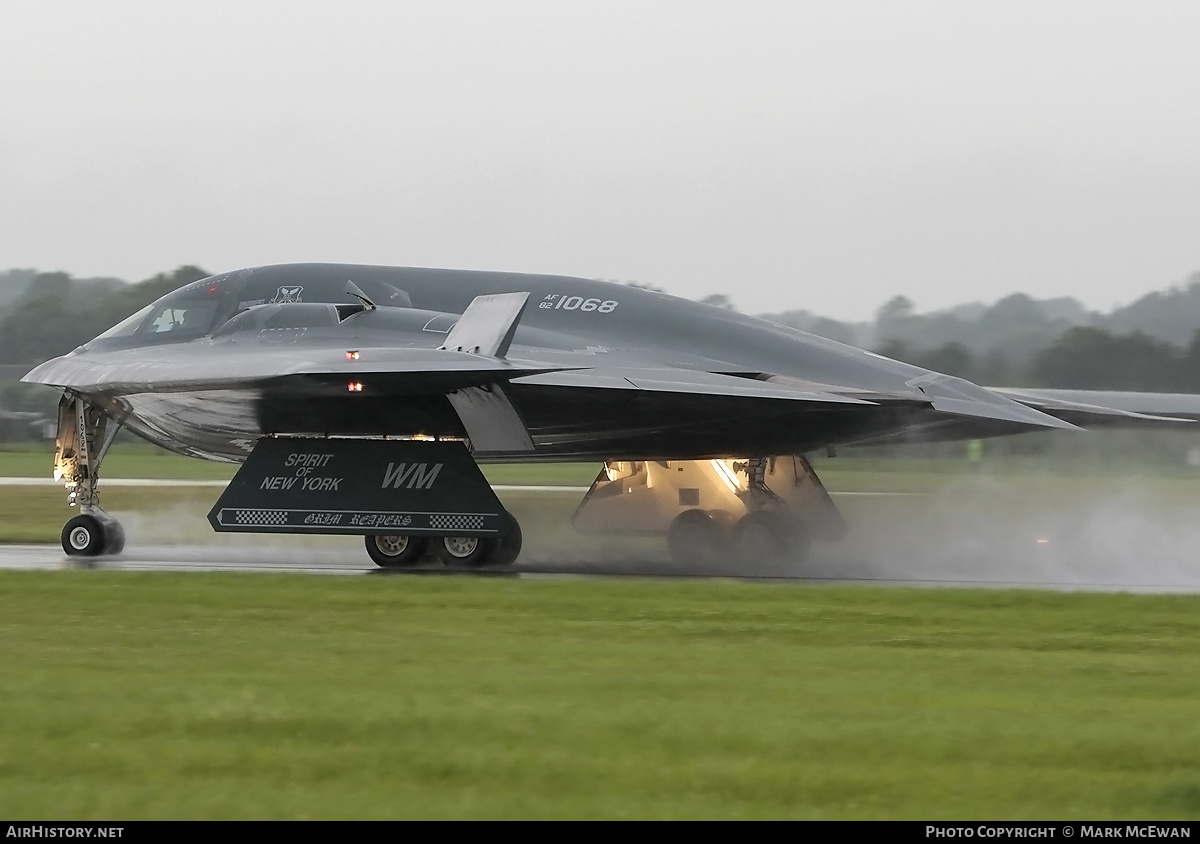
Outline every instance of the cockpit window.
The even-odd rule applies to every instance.
[[[169,343],[194,339],[208,333],[215,320],[220,303],[212,299],[200,300],[169,297],[145,307],[98,336],[94,341],[112,341],[117,348],[147,344]]]
[[[171,333],[171,337],[198,336],[206,333],[216,310],[216,302],[179,302],[166,307],[159,307],[152,317],[146,321],[140,331],[141,334],[160,335]]]
[[[98,336],[96,339],[109,339],[133,336],[146,317],[150,313],[154,306],[148,305],[120,322]]]
[[[306,272],[290,273],[245,270],[199,280],[172,292],[95,338],[105,348],[126,348],[190,341],[208,335],[215,330],[220,337],[257,325],[258,329],[305,328],[338,324],[337,304],[355,305],[355,298],[345,291],[347,275]],[[412,308],[411,298],[407,292],[367,273],[367,277],[354,279],[372,301],[381,307]],[[256,306],[287,301],[282,311],[256,311]],[[457,316],[447,315],[448,325],[427,325],[427,330],[445,333]],[[238,315],[255,309],[254,316],[243,319]]]

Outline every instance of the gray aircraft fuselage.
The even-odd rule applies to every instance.
[[[1070,424],[982,388],[771,322],[648,290],[605,282],[557,276],[327,264],[298,264],[261,267],[216,275],[175,291],[72,353],[37,367],[24,380],[54,385],[86,397],[140,436],[174,451],[214,459],[242,460],[260,437],[270,434],[462,438],[468,434],[447,395],[472,386],[502,391],[519,414],[535,445],[530,453],[476,452],[481,459],[686,459],[802,453],[833,445],[889,439],[983,436]],[[528,292],[512,343],[502,359],[440,349],[457,319],[478,295]],[[379,307],[364,309],[345,289],[349,280]]]

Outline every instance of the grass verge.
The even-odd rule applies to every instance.
[[[1200,815],[1200,732],[1194,713],[1200,686],[1200,597],[788,587],[724,582],[586,581],[397,577],[339,578],[76,571],[55,573],[0,572],[0,712],[0,814],[13,819],[264,818],[887,818],[1018,819],[1195,818]]]

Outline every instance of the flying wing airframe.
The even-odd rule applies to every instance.
[[[362,534],[372,560],[384,567],[411,565],[432,552],[449,566],[508,565],[521,550],[520,526],[504,509],[477,467],[485,462],[596,461],[604,466],[574,518],[578,530],[663,534],[681,562],[732,551],[752,556],[802,556],[812,538],[836,538],[845,526],[804,454],[854,444],[948,440],[1097,426],[1188,425],[1200,419],[1200,396],[988,388],[739,313],[632,286],[562,276],[329,264],[291,264],[225,272],[190,284],[158,300],[74,351],[37,366],[22,380],[62,389],[54,468],[79,512],[62,529],[62,546],[69,555],[120,554],[125,532],[98,502],[99,465],[120,426],[175,453],[244,464],[208,517],[216,531]]]

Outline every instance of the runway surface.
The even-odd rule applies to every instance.
[[[688,571],[662,559],[619,559],[557,562],[543,559],[521,560],[510,569],[452,570],[432,562],[399,571],[382,571],[367,559],[360,542],[347,541],[344,547],[304,547],[201,545],[152,545],[128,547],[119,557],[71,558],[55,545],[0,545],[0,570],[68,571],[73,570],[191,572],[270,573],[301,575],[450,576],[538,578],[547,577],[658,578],[692,579],[713,578],[800,584],[849,584],[965,588],[1031,588],[1061,591],[1123,591],[1143,593],[1200,594],[1200,584],[1172,583],[1100,582],[1087,583],[1046,580],[910,576],[840,576],[819,559],[804,572],[743,572],[733,565],[710,571]],[[850,566],[847,575],[862,567]]]
[[[844,541],[816,542],[805,560],[747,566],[731,555],[707,566],[680,566],[670,561],[661,537],[581,536],[570,527],[570,518],[583,487],[497,485],[497,493],[522,524],[525,542],[521,558],[504,576],[533,577],[556,576],[686,578],[707,577],[817,584],[849,583],[980,588],[1024,587],[1074,590],[1200,593],[1200,528],[1191,496],[1145,498],[1128,489],[1047,499],[1030,496],[1026,484],[1004,480],[975,479],[932,493],[845,492],[832,494],[852,527]],[[129,542],[121,556],[86,559],[68,557],[58,545],[0,545],[0,569],[67,570],[273,572],[283,574],[388,574],[368,560],[361,537],[214,534],[201,508],[188,503],[147,511],[112,512],[125,526]],[[225,481],[105,479],[110,486],[225,486]],[[398,574],[495,576],[501,572],[449,570],[434,562]],[[48,479],[0,478],[0,486],[39,486],[55,483]]]

